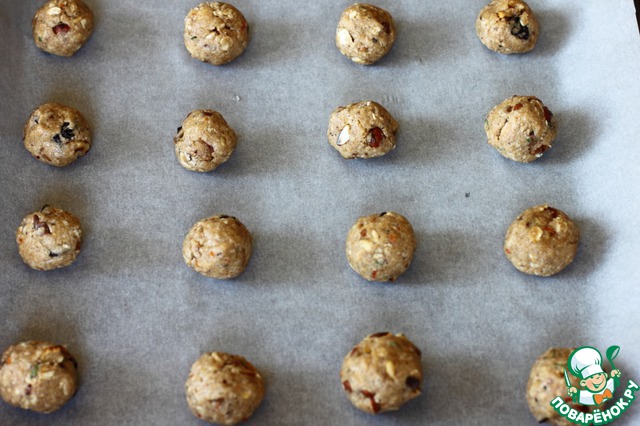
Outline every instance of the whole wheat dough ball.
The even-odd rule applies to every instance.
[[[43,207],[41,211],[31,213],[25,216],[17,230],[16,237],[19,253],[24,262],[33,269],[45,271],[67,266],[74,262],[80,252],[82,240],[82,232],[79,220],[69,212],[48,205]]]
[[[564,370],[569,356],[574,348],[551,348],[537,358],[533,365],[527,384],[526,399],[532,414],[539,423],[547,423],[558,426],[568,426],[575,425],[558,414],[549,403],[558,396],[563,397],[569,406],[579,412],[590,412],[589,408],[571,400],[567,393],[568,389],[564,376]],[[570,383],[579,390],[578,379],[569,373]]]
[[[485,129],[489,143],[504,157],[520,162],[531,162],[542,156],[551,146],[557,134],[557,124],[551,111],[537,98],[533,96],[512,96],[495,107],[490,111],[485,120]]]
[[[218,215],[197,222],[190,230],[186,236],[183,245],[183,257],[188,266],[206,276],[219,279],[233,278],[241,274],[245,269],[249,261],[252,251],[252,237],[248,230],[237,218],[225,215]]]
[[[519,0],[494,0],[482,9],[476,21],[476,28],[477,34],[481,41],[487,48],[500,53],[507,54],[528,52],[535,47],[539,33],[539,24],[533,12],[526,2]]]
[[[399,409],[403,404],[420,395],[423,376],[421,361],[421,352],[411,341],[401,334],[394,335],[387,332],[382,332],[369,335],[353,348],[343,361],[340,376],[344,391],[352,404],[359,409],[372,414]]]
[[[45,3],[36,13],[32,21],[33,38],[37,47],[46,52],[60,56],[71,56],[84,45],[93,31],[94,19],[92,11],[80,0],[50,0]]]
[[[189,11],[184,22],[184,42],[187,49],[193,58],[215,65],[220,65],[230,62],[243,53],[249,42],[248,26],[244,16],[240,11],[230,4],[221,2],[204,2]]]
[[[413,258],[417,243],[413,229],[408,220],[400,214],[392,212],[383,212],[383,213],[360,217],[352,227],[348,233],[346,241],[346,253],[349,264],[353,270],[369,281],[377,281],[382,282],[393,281],[403,274],[409,266]]]
[[[264,398],[265,388],[262,377],[258,370],[243,357],[220,352],[210,352],[202,355],[192,366],[185,386],[187,402],[193,414],[199,418],[208,422],[225,425],[234,425],[249,418],[258,407]]]
[[[62,346],[40,341],[28,341],[10,346],[4,353],[0,361],[0,395],[5,402],[17,407],[43,413],[49,413],[59,409],[75,395],[77,383],[77,363],[73,356]]]
[[[23,136],[23,142],[26,149],[37,159],[47,164],[60,167],[68,165],[88,152],[91,146],[91,134],[88,123],[80,112],[73,108],[56,103],[47,103],[41,105],[32,112],[24,127]]]
[[[342,107],[338,107],[330,116],[327,137],[330,145],[338,151],[342,157],[347,159],[379,157],[385,154],[396,147],[396,134],[398,130],[398,123],[384,107],[373,101],[362,101]]]
[[[571,263],[575,256],[580,236],[579,229],[564,212],[544,204],[528,209],[518,216],[508,228],[504,243],[504,251],[506,256],[516,268],[524,273],[541,276],[549,276],[558,273]]]
[[[390,13],[383,9],[369,4],[360,4],[356,3],[344,10],[339,20],[336,32],[336,44],[340,52],[354,62],[365,65],[373,64],[387,54],[392,47],[396,38],[396,33],[394,21]]]
[[[178,129],[174,140],[175,154],[180,164],[188,170],[200,172],[210,172],[228,160],[232,154],[237,144],[237,138],[233,129],[229,126],[220,113],[213,110],[195,110],[189,114]]]

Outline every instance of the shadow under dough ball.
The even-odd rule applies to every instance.
[[[189,114],[177,130],[177,134],[174,138],[174,145],[176,157],[181,165],[188,170],[200,172],[210,172],[228,160],[235,149],[237,142],[237,136],[233,129],[229,126],[220,113],[213,110],[195,110]]]
[[[401,334],[394,335],[387,332],[382,332],[369,335],[353,348],[345,357],[340,372],[340,378],[347,397],[355,407],[365,412],[373,414],[388,411],[397,410],[408,401],[420,395],[423,376],[421,361],[421,352],[411,341]]]
[[[234,425],[248,419],[259,406],[265,395],[265,388],[262,377],[258,370],[243,357],[220,352],[210,352],[202,355],[192,366],[185,387],[187,402],[192,413],[197,417],[208,422],[225,425]]]
[[[580,235],[579,229],[564,212],[544,204],[528,209],[518,216],[508,228],[504,243],[504,252],[509,261],[520,271],[528,274],[540,276],[550,276],[558,273],[572,262],[576,254]]]
[[[249,261],[252,251],[252,236],[244,225],[234,217],[223,215],[217,215],[195,223],[186,236],[183,243],[183,257],[187,265],[203,275],[219,279],[227,279],[236,277],[244,271]]]
[[[52,0],[45,3],[36,13],[32,21],[33,38],[37,47],[46,52],[60,56],[71,56],[84,45],[92,33],[94,24],[94,17],[90,8],[80,0]]]
[[[533,12],[526,2],[519,0],[494,0],[482,9],[476,21],[476,32],[482,43],[489,49],[503,54],[522,53],[528,52],[535,47],[539,33],[539,24]]]
[[[553,114],[539,99],[533,96],[512,96],[493,108],[486,117],[484,125],[488,143],[496,149],[501,155],[512,160],[525,163],[533,161],[539,158],[550,148],[557,135],[557,124]]]
[[[25,216],[16,232],[16,240],[21,258],[27,265],[34,269],[43,271],[56,269],[70,265],[75,261],[80,251],[82,240],[82,232],[79,220],[69,212],[50,206],[45,206],[41,211],[32,213]]]
[[[80,157],[85,155],[91,147],[91,134],[88,123],[80,112],[73,108],[56,103],[46,103],[35,109],[31,114],[25,125],[23,133],[23,142],[25,147],[36,159],[53,166],[62,167],[70,164]]]
[[[407,270],[413,258],[417,244],[413,228],[407,219],[398,213],[390,212],[383,213],[360,217],[352,227],[348,233],[346,241],[346,256],[351,268],[368,281],[377,281],[381,282],[394,281]]]
[[[57,410],[69,401],[76,393],[77,379],[77,363],[73,356],[62,346],[40,341],[27,341],[10,346],[4,353],[0,361],[0,395],[4,401],[13,406],[42,413],[49,413]]]
[[[558,396],[567,398],[567,388],[564,376],[564,370],[568,359],[574,348],[550,348],[536,359],[531,370],[526,389],[526,399],[531,413],[539,423],[546,423],[557,426],[570,426],[575,424],[559,415],[549,403]],[[590,412],[589,407],[573,402],[569,399],[568,406],[579,412]],[[569,375],[571,384],[578,388],[578,380],[573,375]]]
[[[392,47],[396,38],[396,30],[392,16],[385,10],[369,4],[354,4],[344,10],[339,20],[336,32],[336,46],[342,54],[358,64],[369,65],[375,63],[388,53]]]
[[[248,45],[249,39],[248,25],[245,18],[241,12],[230,4],[221,2],[204,2],[189,11],[184,22],[184,39],[185,47],[193,58],[215,65],[222,65],[233,60],[242,54]]]
[[[329,144],[337,150],[343,158],[348,159],[362,158],[362,159],[382,156],[396,147],[396,134],[398,130],[398,123],[384,107],[373,101],[362,101],[342,107],[338,107],[330,116],[327,136]]]

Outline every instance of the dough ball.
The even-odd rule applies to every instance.
[[[32,22],[33,38],[37,47],[46,52],[60,56],[71,56],[84,45],[93,31],[94,19],[92,11],[80,0],[49,0],[36,13]]]
[[[369,4],[354,4],[343,11],[336,30],[336,44],[341,53],[353,61],[360,64],[369,65],[376,62],[389,52],[393,45],[396,37],[396,31],[392,16],[385,10]]]
[[[197,110],[190,113],[177,130],[177,134],[174,138],[175,152],[179,162],[186,169],[199,172],[208,172],[215,169],[230,158],[237,144],[237,138],[233,129],[229,126],[220,113],[213,110]]]
[[[369,281],[377,281],[382,282],[393,281],[405,272],[412,260],[417,244],[413,229],[408,220],[400,214],[392,212],[383,212],[383,213],[360,217],[349,231],[346,241],[346,253],[348,261],[352,269]]]
[[[206,276],[219,279],[233,278],[241,274],[245,269],[249,261],[252,251],[252,236],[244,225],[234,217],[223,215],[218,215],[197,222],[190,230],[185,238],[183,245],[183,257],[188,266]]]
[[[551,146],[557,134],[557,127],[555,119],[551,111],[537,98],[533,96],[512,96],[493,108],[486,117],[485,124],[485,129],[489,143],[504,157],[520,162],[531,162],[542,156]]]
[[[243,357],[220,352],[212,352],[202,355],[192,366],[185,386],[187,402],[193,414],[199,418],[208,422],[225,425],[234,425],[249,418],[260,404],[264,397],[265,389],[262,376],[256,368]]]
[[[205,2],[190,10],[185,19],[184,42],[187,49],[193,58],[215,65],[221,65],[229,62],[241,55],[247,46],[249,40],[248,25],[242,13],[230,4],[221,2]]]
[[[388,111],[379,104],[373,101],[363,101],[343,107],[339,107],[331,114],[327,133],[328,141],[340,154],[344,158],[348,159],[377,157],[385,154],[397,146],[395,135],[398,130],[398,124]]]
[[[80,112],[73,108],[56,103],[46,103],[35,109],[31,114],[25,126],[23,134],[23,143],[27,150],[37,159],[47,164],[60,167],[68,165],[88,152],[91,146],[91,133],[87,122]]]
[[[344,359],[340,374],[343,387],[348,398],[353,405],[363,411],[374,414],[398,409],[406,402],[420,395],[423,376],[420,350],[402,334],[393,334],[386,332],[370,334],[351,350]]]
[[[507,231],[504,243],[504,251],[506,256],[516,268],[524,273],[541,276],[549,276],[558,273],[571,263],[576,253],[580,235],[579,229],[564,212],[544,204],[527,209],[512,222]]]
[[[539,423],[547,422],[552,425],[563,426],[575,425],[559,415],[549,403],[558,396],[564,397],[568,405],[579,412],[590,412],[588,407],[572,402],[568,395],[564,375],[564,370],[569,356],[574,348],[550,348],[537,359],[533,365],[527,385],[526,398],[531,412]],[[580,389],[578,379],[569,373],[570,382],[575,388]]]
[[[16,232],[16,237],[19,253],[25,263],[35,270],[50,270],[67,266],[74,262],[80,252],[82,233],[79,220],[69,212],[50,206],[44,206],[41,211],[28,214],[22,221]]]
[[[59,409],[75,395],[77,383],[77,363],[73,356],[62,346],[46,342],[34,341],[27,341],[9,347],[4,353],[0,361],[0,395],[5,402],[17,407],[43,413],[49,413]]]
[[[494,51],[505,54],[528,52],[535,47],[539,33],[539,27],[537,19],[528,4],[520,0],[494,0],[482,9],[476,21],[476,29],[478,37],[485,46]]]

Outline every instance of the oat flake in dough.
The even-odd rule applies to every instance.
[[[373,64],[386,55],[393,46],[396,36],[395,24],[391,15],[385,10],[369,4],[354,4],[343,11],[336,30],[336,44],[340,52],[354,62],[365,65]]]
[[[94,19],[91,9],[80,0],[52,0],[45,3],[36,13],[32,21],[33,38],[37,47],[46,52],[60,56],[71,56],[84,45],[93,31]]]

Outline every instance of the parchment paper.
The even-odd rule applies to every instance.
[[[0,404],[1,425],[198,425],[186,405],[183,387],[191,364],[203,352],[217,350],[244,355],[264,373],[268,390],[265,401],[248,424],[291,425],[534,425],[523,394],[533,360],[550,346],[621,346],[616,363],[626,379],[640,380],[640,292],[639,107],[640,43],[632,0],[531,0],[543,28],[537,48],[527,55],[501,56],[481,46],[473,25],[484,0],[376,1],[395,16],[399,37],[391,53],[375,66],[361,67],[345,59],[333,45],[337,19],[349,1],[235,1],[249,21],[252,40],[243,57],[218,68],[191,59],[182,43],[183,18],[196,1],[86,0],[96,15],[95,33],[73,58],[59,58],[39,52],[31,40],[31,19],[41,1],[2,0],[0,155],[0,348],[29,338],[65,343],[80,363],[81,386],[75,398],[61,410],[46,417]],[[426,376],[423,395],[397,412],[374,417],[355,410],[344,397],[338,375],[343,356],[368,333],[386,330],[404,333],[422,349]],[[582,238],[576,261],[556,277],[536,278],[519,273],[500,251],[507,226],[525,208],[546,202],[567,212],[581,226]],[[349,268],[344,253],[345,235],[358,216],[392,210],[408,217],[416,231],[420,243],[412,267],[394,284],[368,284]],[[486,144],[483,117],[495,105],[513,94],[535,95],[548,105],[560,122],[556,145],[534,164],[517,164],[505,159]],[[255,250],[247,271],[233,282],[208,279],[187,268],[181,257],[182,240],[193,222],[215,214],[236,215],[254,234]],[[69,210],[81,219],[86,237],[81,255],[72,267],[44,273],[31,270],[19,259],[14,239],[21,217],[47,203]],[[62,170],[39,163],[21,146],[22,128],[32,109],[49,100],[65,103],[82,110],[94,129],[94,144],[88,155]],[[336,106],[367,99],[378,100],[401,124],[397,149],[385,157],[364,161],[343,161],[325,140],[328,117]],[[239,145],[230,161],[209,175],[185,171],[174,158],[172,138],[189,111],[199,108],[218,109],[239,135]],[[640,421],[640,406],[633,406],[616,424],[633,425]]]

